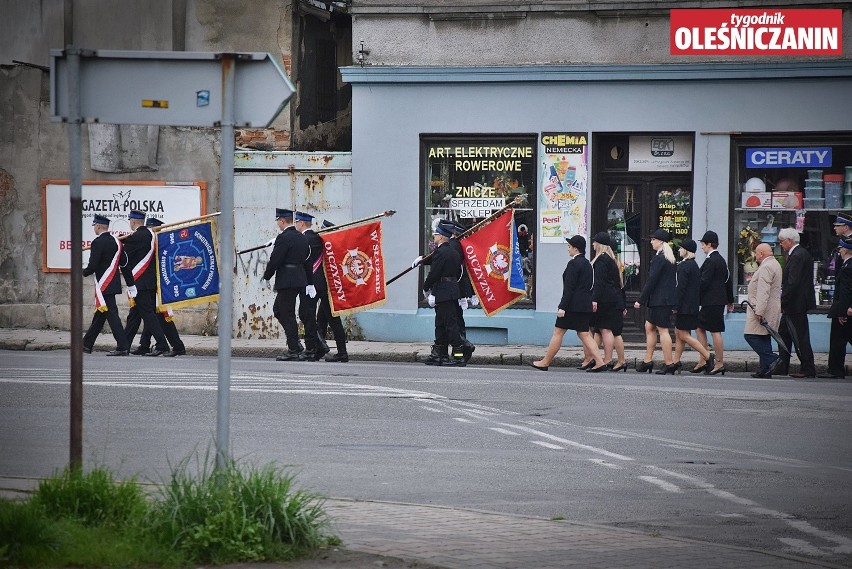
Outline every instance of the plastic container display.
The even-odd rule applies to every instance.
[[[816,170],[807,170],[807,175],[808,179],[817,179],[822,180],[823,175],[823,171],[818,169],[814,169]]]
[[[823,189],[823,179],[815,179],[809,178],[805,180],[805,189]]]
[[[846,194],[844,195],[843,204],[843,209],[852,209],[852,194]]]
[[[852,166],[846,166],[845,169],[845,181],[850,182],[852,182]]]
[[[824,197],[822,188],[805,188],[805,198],[810,199],[819,199]]]
[[[825,183],[832,182],[844,182],[844,174],[824,174],[823,179]]]
[[[842,207],[843,199],[843,186],[842,182],[825,182],[825,207],[828,209],[838,209]]]
[[[802,201],[804,201],[804,209],[825,209],[825,198],[806,198]]]

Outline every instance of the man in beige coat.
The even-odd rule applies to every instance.
[[[744,331],[744,338],[759,356],[760,370],[751,377],[762,378],[771,378],[772,373],[780,361],[772,349],[771,338],[768,331],[761,323],[761,317],[765,318],[767,322],[773,329],[777,329],[780,323],[781,315],[781,300],[782,268],[772,253],[772,248],[767,243],[761,243],[755,249],[755,256],[759,266],[758,270],[754,273],[748,285],[748,299],[754,309],[748,308]]]

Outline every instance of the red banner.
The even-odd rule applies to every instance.
[[[508,210],[499,217],[471,235],[461,240],[468,274],[486,315],[491,316],[513,304],[524,296],[524,292],[510,289],[513,261],[513,250],[512,233],[514,229],[513,210]]]
[[[386,302],[384,259],[382,249],[382,233],[381,222],[377,221],[370,223],[334,231],[323,232],[321,236],[324,243],[323,268],[328,286],[328,294],[333,315],[338,316],[357,312],[382,305]]]
[[[670,54],[675,55],[751,55],[800,56],[804,55],[833,56],[843,55],[842,33],[843,9],[797,9],[729,8],[725,9],[672,9],[670,13]]]

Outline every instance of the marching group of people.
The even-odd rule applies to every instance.
[[[682,370],[681,357],[687,345],[700,356],[691,373],[726,374],[724,355],[725,310],[734,308],[733,284],[727,263],[717,250],[720,241],[716,232],[707,230],[698,242],[706,257],[700,268],[695,260],[699,244],[689,238],[679,242],[676,258],[668,231],[658,228],[649,237],[654,252],[643,289],[633,308],[645,307],[646,352],[635,371],[651,373],[655,369],[654,353],[659,342],[663,361],[656,374],[673,374]],[[163,223],[136,209],[128,214],[132,233],[122,241],[109,232],[110,219],[94,215],[95,237],[84,276],[95,275],[96,311],[83,340],[83,352],[90,353],[105,322],[109,322],[117,347],[106,355],[180,356],[187,352],[168,310],[158,309],[154,228]],[[277,292],[272,312],[284,330],[288,349],[277,360],[347,362],[346,334],[340,318],[332,315],[322,263],[323,240],[313,228],[314,215],[276,207],[276,220],[279,230],[261,284]],[[759,267],[748,283],[747,313],[744,338],[759,357],[759,368],[752,376],[760,379],[784,374],[793,377],[817,377],[806,312],[815,307],[811,255],[801,245],[798,231],[784,227],[777,236],[786,256],[783,270],[768,243],[759,243],[754,250]],[[584,358],[579,368],[590,373],[627,370],[622,332],[627,310],[623,274],[606,231],[592,236],[593,259],[586,258],[587,240],[579,234],[566,239],[570,259],[562,275],[563,290],[552,335],[544,357],[529,364],[536,370],[546,371],[559,350],[567,330],[574,330],[583,346]],[[424,297],[435,310],[435,340],[425,364],[465,366],[476,348],[466,337],[464,310],[479,303],[466,272],[459,238],[467,228],[450,220],[437,220],[433,232],[434,250],[429,256],[416,258],[410,266],[431,265],[423,284]],[[826,378],[845,378],[845,350],[852,337],[852,215],[838,214],[833,225],[840,242],[833,259],[837,274],[835,296],[827,316],[831,318],[830,349]],[[117,312],[115,296],[122,292],[119,274],[124,276],[131,305],[124,327]],[[799,373],[790,373],[790,349],[774,352],[770,335],[775,330],[785,345],[794,348],[801,364]],[[325,339],[330,326],[338,352],[332,355]],[[296,308],[297,298],[305,343],[300,342]],[[131,352],[133,340],[144,322],[140,345]]]
[[[105,323],[109,322],[111,331],[116,342],[116,349],[108,352],[107,356],[126,356],[130,354],[173,357],[187,354],[185,348],[169,311],[157,308],[156,299],[157,283],[154,233],[150,228],[162,225],[162,221],[152,217],[146,218],[146,212],[132,210],[128,217],[132,233],[122,240],[109,232],[110,218],[95,214],[92,225],[97,237],[91,242],[89,262],[82,272],[84,276],[95,275],[96,309],[90,326],[83,338],[83,353],[92,353],[95,342]],[[124,327],[119,316],[115,298],[122,290],[119,274],[124,277],[131,306]],[[140,326],[145,323],[139,346],[131,352],[130,348]],[[155,342],[153,350],[150,345],[152,336]]]
[[[706,257],[700,268],[696,261],[697,243],[691,239],[681,240],[676,256],[670,244],[671,236],[665,229],[658,229],[650,235],[650,245],[654,252],[648,268],[647,278],[634,309],[645,308],[646,351],[642,362],[637,363],[635,371],[651,373],[655,368],[654,354],[659,341],[663,361],[656,373],[661,375],[679,373],[683,366],[681,358],[687,345],[698,353],[698,363],[688,371],[710,375],[726,374],[722,333],[725,329],[725,311],[734,309],[733,285],[727,263],[718,251],[719,239],[715,231],[706,231],[699,242]],[[777,236],[785,254],[783,270],[768,243],[759,243],[754,250],[759,267],[749,280],[744,338],[759,357],[759,368],[751,377],[771,378],[773,374],[799,378],[817,377],[806,312],[816,307],[811,256],[801,245],[799,232],[792,228],[783,228]],[[600,232],[592,237],[594,253],[591,263],[586,256],[586,239],[578,234],[566,239],[570,259],[562,275],[563,290],[551,339],[544,357],[529,364],[536,370],[546,371],[559,350],[567,330],[574,330],[583,346],[584,358],[579,369],[594,373],[606,370],[621,371],[627,368],[621,335],[627,311],[623,275],[616,260],[608,233]],[[828,370],[821,378],[845,378],[845,346],[852,340],[852,216],[842,213],[835,217],[834,229],[840,239],[836,252],[837,279],[834,299],[828,314],[831,324]],[[790,373],[790,352],[793,347],[800,361],[800,372]],[[774,331],[784,344],[777,355],[773,350],[771,335]],[[712,352],[708,342],[708,333],[712,335]],[[675,332],[673,343],[670,328]]]

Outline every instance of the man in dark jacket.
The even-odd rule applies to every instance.
[[[440,225],[449,231],[453,236],[450,243],[456,251],[461,261],[461,275],[459,279],[459,289],[460,297],[458,302],[457,315],[459,327],[459,332],[463,342],[463,347],[465,363],[469,362],[476,347],[467,339],[466,330],[466,324],[464,318],[464,312],[469,307],[471,302],[478,303],[478,299],[466,270],[464,259],[464,254],[460,239],[466,230],[461,224],[447,220],[442,220]]]
[[[725,329],[724,314],[726,304],[729,311],[733,310],[733,285],[727,263],[718,251],[719,241],[718,234],[713,231],[706,231],[700,241],[701,248],[707,256],[701,266],[700,297],[701,307],[699,312],[696,336],[703,346],[708,347],[707,332],[712,334],[713,346],[715,354],[715,370],[702,370],[701,362],[696,370],[709,372],[725,369],[723,335]]]
[[[807,312],[816,306],[813,284],[813,261],[809,252],[799,245],[800,235],[794,228],[782,228],[778,236],[780,245],[787,254],[782,274],[782,284],[781,301],[782,317],[779,328],[779,332],[787,347],[794,347],[801,364],[800,373],[789,373],[791,378],[816,377],[814,356],[810,341]],[[772,371],[776,375],[788,375],[791,354],[780,350],[779,361]]]
[[[156,312],[157,271],[156,270],[155,237],[152,231],[144,225],[146,213],[132,209],[128,217],[133,233],[124,240],[124,247],[138,292],[126,321],[125,332],[128,346],[132,345],[133,339],[140,326],[140,322],[144,322],[145,329],[150,330],[156,343],[154,350],[148,353],[149,356],[158,356],[169,353],[169,346]]]
[[[157,316],[160,322],[161,326],[171,348],[171,350],[163,355],[166,357],[172,357],[186,355],[186,351],[185,346],[181,339],[175,323],[170,309],[161,307],[157,307]],[[129,353],[136,355],[147,355],[151,350],[151,332],[147,329],[143,328],[138,347]],[[150,228],[162,226],[163,222],[159,219],[151,217],[146,217],[145,226]],[[132,338],[127,341],[132,341]]]
[[[430,271],[423,284],[424,293],[429,296],[429,304],[435,308],[435,343],[430,354],[425,363],[429,365],[448,365],[465,366],[463,343],[458,324],[458,302],[460,294],[458,281],[461,275],[461,260],[456,250],[449,242],[452,236],[450,231],[439,224],[434,231],[434,242],[437,246],[432,255]],[[452,358],[445,363],[447,345],[452,346]]]
[[[281,232],[276,238],[271,256],[262,278],[264,286],[271,288],[270,280],[275,277],[274,288],[277,292],[273,308],[274,315],[284,329],[288,347],[288,352],[277,357],[277,361],[302,361],[307,359],[299,339],[296,315],[296,298],[312,283],[309,279],[309,257],[310,249],[306,237],[297,230],[293,224],[293,210],[276,208],[276,221]]]
[[[828,316],[831,320],[828,366],[827,373],[819,376],[820,378],[845,379],[845,360],[847,343],[852,343],[852,299],[852,236],[844,237],[839,240],[839,252],[841,264],[837,272],[833,302],[829,309]]]
[[[304,235],[308,243],[310,250],[307,269],[309,273],[311,284],[306,285],[305,289],[299,294],[299,303],[298,316],[303,325],[305,337],[305,359],[312,361],[317,361],[330,351],[324,338],[319,338],[317,324],[317,290],[315,284],[318,273],[322,273],[322,265],[323,243],[321,238],[312,228],[313,216],[304,212],[295,212],[295,228]]]
[[[94,230],[97,236],[91,243],[89,262],[83,270],[83,276],[95,275],[95,286],[96,308],[91,324],[83,338],[83,352],[92,353],[94,344],[106,321],[109,321],[111,331],[117,343],[116,349],[107,353],[108,356],[127,356],[129,348],[116,304],[115,295],[121,293],[119,270],[123,274],[131,295],[137,294],[132,274],[127,266],[121,242],[109,232],[110,219],[100,215],[95,215],[93,221]]]

